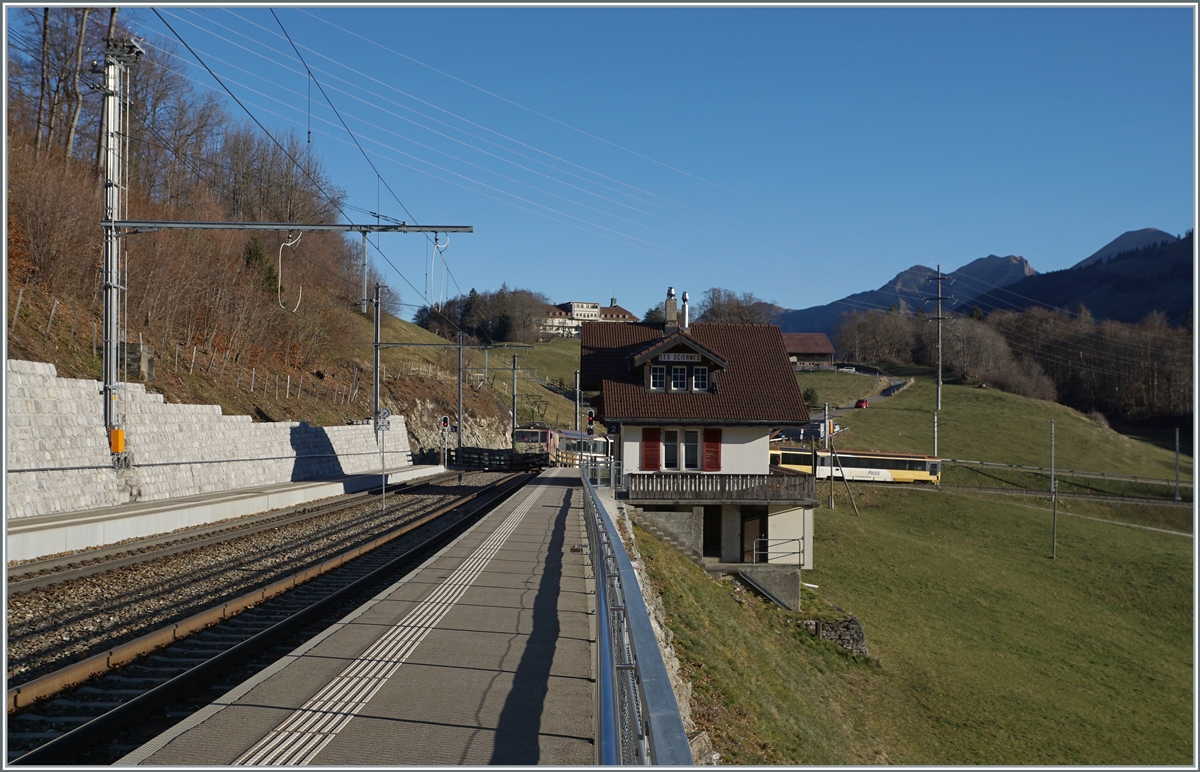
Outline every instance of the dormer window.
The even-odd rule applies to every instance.
[[[650,388],[653,390],[666,390],[666,370],[665,366],[651,366],[650,371]]]
[[[687,370],[686,366],[673,366],[671,376],[671,386],[672,390],[686,390],[687,386]]]
[[[693,367],[693,391],[708,391],[708,367]]]

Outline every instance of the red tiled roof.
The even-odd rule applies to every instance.
[[[783,340],[788,354],[793,355],[817,354],[824,355],[834,355],[834,348],[825,333],[782,333]]]
[[[600,319],[607,321],[621,321],[636,322],[640,319],[622,306],[609,306],[600,308]]]
[[[714,377],[718,393],[646,392],[641,368],[632,367],[633,357],[658,343],[664,336],[660,325],[584,323],[581,335],[581,382],[584,389],[601,389],[600,413],[601,420],[643,424],[683,420],[699,424],[731,424],[788,425],[805,424],[810,420],[777,326],[744,324],[692,324],[688,332],[697,343],[726,359],[728,368]]]

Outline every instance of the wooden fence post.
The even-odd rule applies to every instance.
[[[15,326],[19,313],[23,296],[23,288],[21,288],[18,295],[18,299],[15,310],[12,323],[10,327],[10,335],[15,330]],[[95,348],[95,344],[93,341],[93,349]]]
[[[48,338],[53,320],[57,307],[58,303],[56,299],[54,299],[52,304],[52,308],[50,313],[48,322],[46,330],[44,336]]]

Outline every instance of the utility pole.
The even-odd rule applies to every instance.
[[[937,281],[937,296],[927,300],[935,300],[937,304],[936,308],[937,334],[937,374],[936,397],[936,410],[940,411],[942,407],[942,324],[944,318],[942,314],[942,301],[950,298],[942,295],[942,282],[944,277],[939,263],[936,278],[930,277],[925,281]]]
[[[361,313],[365,315],[367,311],[368,298],[367,297],[367,232],[363,231],[363,236],[361,260],[362,291],[361,296]]]
[[[575,408],[574,429],[577,433],[579,431],[580,411],[580,370],[575,370]]]
[[[933,456],[938,457],[938,413],[934,411],[933,416]]]
[[[1053,516],[1052,517],[1052,559],[1056,559],[1057,505],[1057,482],[1055,478],[1055,433],[1054,435],[1055,423],[1051,420],[1051,467],[1050,487],[1052,499]]]
[[[1181,501],[1179,480],[1180,476],[1180,449],[1179,430],[1176,426],[1175,433],[1175,490],[1174,501]]]
[[[456,432],[457,438],[457,448],[459,452],[459,458],[461,458],[462,440],[462,425],[463,409],[462,386],[463,364],[463,334],[461,330],[457,333],[458,350],[457,348],[458,382],[457,387],[458,407]]]
[[[1051,419],[1050,426],[1050,438],[1051,442],[1050,449],[1050,489],[1052,493],[1054,491],[1055,469],[1055,422]]]
[[[824,404],[824,421],[822,433],[824,437],[824,449],[829,450],[830,444],[829,405],[826,401]],[[826,458],[829,466],[829,479],[830,483],[829,494],[829,509],[834,510],[834,488],[832,456],[827,454]]]
[[[118,355],[119,348],[122,287],[119,260],[121,245],[117,222],[125,216],[127,204],[121,197],[126,183],[123,177],[121,145],[125,136],[123,105],[128,93],[128,65],[137,62],[145,53],[142,47],[132,39],[112,41],[105,53],[104,76],[105,80],[103,114],[104,123],[105,203],[103,254],[103,305],[104,323],[103,380],[104,418],[110,441],[110,452],[123,455],[125,447],[123,407],[118,404],[119,378]]]
[[[380,298],[380,283],[376,282],[374,286],[374,330],[373,353],[373,418],[376,440],[378,445],[382,433],[380,429],[380,326],[381,319]]]
[[[515,451],[515,433],[517,424],[517,356],[515,353],[512,358],[512,393],[511,397],[512,409],[512,430],[510,434],[513,444],[513,448]]]

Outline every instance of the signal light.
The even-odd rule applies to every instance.
[[[587,412],[587,428],[588,434],[594,433],[594,428],[595,414],[594,410],[589,409]]]
[[[450,425],[449,417],[444,415],[441,419],[441,425],[444,430],[448,429]]]

